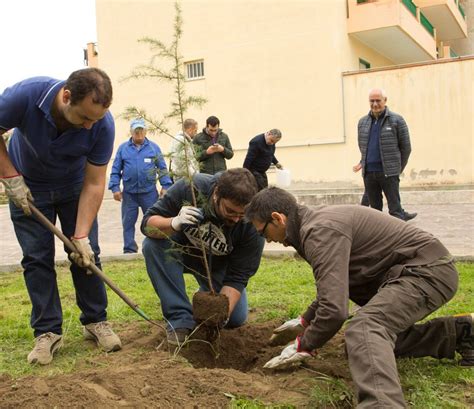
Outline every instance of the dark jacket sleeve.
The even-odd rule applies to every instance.
[[[249,144],[248,150],[243,164],[243,168],[250,169],[253,162],[257,156],[258,154],[258,145],[255,140],[251,140]]]
[[[408,127],[403,117],[399,116],[397,117],[398,129],[398,142],[401,158],[401,173],[404,170],[408,162],[409,157],[411,153],[411,146],[409,132]]]
[[[145,236],[148,236],[147,231],[147,223],[149,218],[155,215],[166,217],[173,217],[177,215],[184,203],[190,202],[190,191],[186,184],[185,179],[179,180],[168,189],[166,195],[158,199],[158,201],[145,212],[140,229]]]
[[[304,319],[314,317],[305,331],[301,341],[301,349],[311,351],[321,347],[337,333],[348,316],[349,294],[349,262],[351,247],[351,240],[339,231],[329,228],[319,228],[317,237],[310,232],[304,239],[304,252],[307,260],[312,266],[317,288],[317,298],[303,315]]]
[[[223,133],[224,139],[224,143],[223,148],[224,146],[224,150],[222,153],[223,156],[227,159],[231,159],[234,155],[233,149],[229,138],[227,134]]]
[[[255,229],[251,223],[243,223],[239,233],[233,235],[233,249],[228,258],[228,267],[223,281],[223,285],[229,286],[234,288],[240,292],[246,287],[249,280],[258,270],[264,245],[264,241],[259,237]]]

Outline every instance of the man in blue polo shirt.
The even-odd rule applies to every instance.
[[[107,165],[112,153],[114,137],[114,120],[108,109],[112,100],[112,86],[108,75],[95,67],[74,71],[65,82],[47,77],[36,77],[25,80],[6,89],[0,96],[0,135],[14,128],[7,152],[5,142],[0,137],[0,179],[10,200],[10,212],[16,235],[23,252],[22,264],[26,284],[32,305],[31,325],[34,330],[35,346],[27,358],[30,363],[49,364],[53,358],[53,354],[62,346],[62,313],[54,264],[55,247],[53,234],[31,216],[28,200],[33,200],[36,207],[54,224],[59,217],[63,233],[71,239],[77,251],[69,254],[72,263],[70,268],[76,292],[77,304],[81,310],[80,320],[84,326],[84,338],[94,340],[107,351],[114,351],[121,348],[120,339],[112,330],[106,318],[107,297],[104,284],[97,276],[88,274],[86,267],[93,263],[100,267],[97,224],[96,218],[104,193]]]
[[[143,213],[157,201],[159,196],[156,187],[157,177],[162,187],[160,193],[161,197],[172,184],[161,150],[158,145],[146,138],[146,125],[144,119],[138,118],[131,121],[130,126],[131,139],[120,145],[117,151],[110,177],[109,188],[112,192],[115,200],[122,202],[122,219],[124,244],[123,253],[137,253],[138,246],[135,240],[135,224],[137,220],[139,206]],[[120,190],[120,179],[123,183],[123,191]]]

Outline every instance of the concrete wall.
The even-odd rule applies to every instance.
[[[186,82],[187,95],[203,95],[209,102],[200,110],[195,109],[186,115],[197,119],[201,128],[209,114],[220,117],[222,129],[229,134],[236,153],[229,166],[242,166],[249,138],[275,126],[283,131],[283,139],[277,146],[277,157],[291,172],[294,181],[361,185],[361,177],[352,173],[351,168],[359,159],[356,137],[357,120],[368,111],[367,93],[373,86],[384,86],[388,91],[390,108],[405,116],[413,136],[414,154],[402,184],[433,183],[473,183],[472,152],[472,61],[401,69],[377,73],[370,72],[343,76],[342,72],[358,70],[359,58],[370,61],[372,68],[393,65],[390,61],[347,35],[347,12],[345,0],[267,0],[183,0],[182,5],[184,23],[181,52],[185,60],[204,59],[206,79]],[[147,62],[151,55],[147,47],[136,40],[147,35],[169,44],[173,30],[174,6],[172,1],[133,0],[96,0],[100,67],[108,72],[114,82],[114,100],[112,111],[116,117],[129,105],[142,107],[159,118],[169,110],[173,87],[147,80],[120,82],[136,66]],[[128,124],[118,117],[116,147],[127,138]],[[171,141],[165,136],[152,137],[166,152]],[[177,124],[169,123],[171,130],[177,129]]]

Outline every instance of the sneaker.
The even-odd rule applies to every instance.
[[[474,313],[470,314],[462,315],[455,316],[456,340],[456,351],[460,354],[462,358],[458,363],[462,366],[474,366]]]
[[[85,326],[83,330],[84,338],[88,340],[93,340],[107,352],[117,351],[121,349],[121,343],[120,339],[113,331],[109,322],[105,321],[96,323],[92,323]]]
[[[403,216],[405,221],[408,221],[415,218],[417,215],[417,213],[416,212],[412,213],[405,212]]]
[[[167,340],[168,344],[174,346],[178,346],[184,343],[189,337],[192,331],[191,329],[185,328],[179,328],[175,329],[169,329],[167,332]]]
[[[27,359],[29,364],[37,364],[46,365],[50,363],[53,358],[53,354],[63,346],[62,336],[51,332],[49,332],[39,336],[35,338],[35,346],[31,352],[28,355]]]

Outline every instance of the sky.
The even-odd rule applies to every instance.
[[[95,0],[0,0],[0,13],[2,17],[0,41],[1,58],[0,73],[0,94],[7,87],[26,78],[43,75],[65,80],[71,72],[85,67],[83,57],[83,50],[89,42],[96,42]]]

